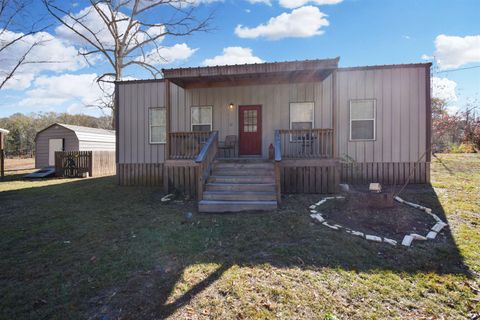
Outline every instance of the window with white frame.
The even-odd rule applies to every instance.
[[[290,103],[290,129],[312,129],[314,126],[314,102],[297,102],[295,103]]]
[[[196,106],[191,108],[191,127],[192,131],[212,131],[212,106],[202,106],[200,107]]]
[[[372,99],[365,99],[363,100],[350,100],[350,140],[375,140],[375,133],[376,100]]]
[[[166,143],[166,112],[165,108],[149,108],[149,141],[151,144]]]

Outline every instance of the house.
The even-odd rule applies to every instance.
[[[35,138],[35,167],[40,168],[51,167],[55,166],[55,151],[115,151],[115,131],[95,128],[64,124],[59,123],[55,123],[38,132]]]
[[[4,139],[5,135],[9,133],[9,131],[5,129],[0,128],[0,177],[2,178],[4,177],[5,165],[4,161],[5,157],[4,145],[5,145]]]
[[[339,182],[350,183],[379,182],[383,184],[429,183],[431,122],[430,97],[430,63],[373,66],[342,68],[338,66],[339,58],[315,60],[206,67],[163,69],[164,79],[123,81],[116,83],[117,182],[122,185],[161,185],[165,191],[179,190],[198,198],[200,211],[213,212],[272,209],[280,203],[282,193],[321,193],[336,192]],[[234,141],[234,156],[228,157],[219,148],[225,140]]]

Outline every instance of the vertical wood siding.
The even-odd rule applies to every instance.
[[[164,84],[161,80],[154,82],[135,82],[119,84],[118,94],[119,93],[118,111],[119,119],[119,155],[118,164],[164,163],[165,158],[165,144],[150,144],[149,139],[149,120],[148,118],[149,108],[165,107],[164,94]]]
[[[36,149],[35,160],[35,168],[43,168],[49,166],[49,139],[64,139],[64,151],[79,151],[79,142],[74,132],[63,127],[59,126],[54,126],[39,133],[36,138],[35,145]]]
[[[342,158],[349,158],[359,163],[409,163],[416,162],[422,156],[426,149],[426,96],[425,67],[412,67],[353,70],[339,70],[337,78],[337,104],[336,109],[338,156]],[[376,141],[349,141],[349,101],[353,99],[376,99]],[[422,162],[426,161],[424,156]]]
[[[289,102],[314,102],[315,106],[314,117],[314,124],[316,128],[332,128],[332,99],[331,95],[332,85],[332,77],[330,76],[322,82],[246,86],[185,89],[172,85],[171,90],[172,107],[171,114],[171,131],[191,131],[191,106],[213,106],[213,130],[219,130],[219,140],[224,140],[227,135],[238,135],[238,105],[261,105],[263,117],[262,124],[262,154],[264,158],[268,157],[268,146],[274,141],[274,129],[289,129]],[[234,111],[227,108],[231,102],[235,105]]]

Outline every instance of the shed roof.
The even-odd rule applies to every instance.
[[[8,134],[9,132],[10,131],[2,128],[0,128],[0,132],[5,133],[3,134]]]
[[[55,126],[63,127],[74,132],[77,137],[79,141],[87,141],[110,142],[115,142],[115,131],[111,130],[96,128],[87,127],[67,124],[55,123],[42,130],[37,133],[37,136],[42,132]]]

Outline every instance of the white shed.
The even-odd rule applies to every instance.
[[[115,151],[115,131],[103,129],[64,124],[56,123],[38,132],[35,139],[36,147],[36,154],[35,158],[36,168],[42,168],[55,165],[55,151]]]

